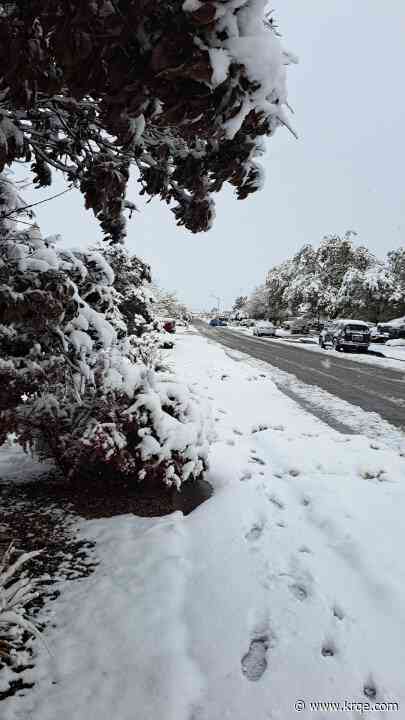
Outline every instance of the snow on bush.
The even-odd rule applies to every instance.
[[[168,372],[158,371],[160,331],[151,314],[151,299],[147,284],[150,272],[139,259],[130,257],[121,245],[109,247],[103,252],[58,249],[55,237],[43,239],[37,226],[19,230],[4,222],[0,235],[0,443],[13,431],[22,446],[31,450],[43,459],[52,457],[67,476],[88,479],[121,479],[161,481],[179,488],[184,481],[198,478],[206,467],[210,432],[208,420],[200,410],[198,397]],[[6,209],[13,201],[11,181],[0,176],[0,201]]]
[[[38,555],[40,551],[36,551],[23,554],[13,561],[15,549],[11,544],[0,561],[0,692],[8,688],[11,675],[10,667],[16,669],[27,664],[30,656],[26,648],[25,636],[38,636],[38,631],[35,625],[27,618],[27,605],[38,596],[37,587],[38,581],[29,578],[23,568],[30,560]]]
[[[124,211],[135,209],[125,198],[131,161],[136,163],[143,194],[158,196],[169,205],[178,223],[197,233],[209,229],[215,216],[213,196],[227,182],[233,186],[240,200],[263,186],[263,170],[257,161],[264,152],[264,137],[273,135],[279,125],[289,126],[287,117],[286,66],[296,59],[283,49],[264,0],[129,0],[118,2],[71,2],[67,0],[43,0],[35,3],[6,3],[0,16],[0,58],[8,76],[0,80],[0,91],[4,96],[4,114],[0,119],[0,169],[23,157],[29,160],[39,186],[51,185],[51,166],[66,172],[70,181],[75,181],[106,234],[118,242],[125,236]],[[16,53],[15,47],[24,47],[24,52]]]

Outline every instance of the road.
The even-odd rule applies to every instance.
[[[224,328],[212,328],[202,321],[195,321],[194,325],[201,334],[227,347],[244,353],[294,375],[305,384],[315,385],[340,398],[367,411],[376,413],[395,426],[405,430],[405,372],[355,362],[345,355],[336,353],[336,357],[316,352],[311,352],[295,345],[290,346],[276,340],[256,338]]]

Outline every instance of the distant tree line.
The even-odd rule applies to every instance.
[[[380,260],[364,246],[356,246],[353,241],[354,232],[348,230],[343,237],[335,234],[325,236],[317,248],[310,244],[304,245],[294,256],[269,270],[264,284],[257,287],[246,301],[244,308],[249,316],[257,319],[270,318],[277,321],[289,315],[305,314],[318,319],[325,317],[331,318],[353,316],[376,323],[405,314],[405,248],[401,247],[388,253],[384,260]]]
[[[158,317],[163,318],[164,317],[187,321],[191,319],[191,313],[187,306],[179,302],[176,292],[164,290],[155,283],[151,284],[153,309]]]

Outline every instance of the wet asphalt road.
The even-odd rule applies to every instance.
[[[212,328],[202,321],[195,321],[194,325],[201,334],[227,347],[244,353],[294,375],[301,381],[309,385],[314,385],[354,405],[359,406],[366,411],[376,412],[387,421],[405,431],[405,362],[403,372],[378,366],[358,363],[350,359],[350,354],[337,353],[334,355],[308,351],[296,345],[289,346],[274,339],[263,339],[238,333],[226,328]]]

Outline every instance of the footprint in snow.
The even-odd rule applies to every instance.
[[[245,539],[249,542],[253,542],[258,540],[261,536],[263,532],[264,527],[262,523],[258,522],[257,521],[250,529],[247,533],[246,532]]]
[[[336,618],[342,622],[345,616],[344,612],[342,609],[339,605],[335,604],[332,609],[333,615]]]
[[[226,440],[226,444],[230,446],[235,446],[235,440],[231,439],[227,439],[229,440]]]
[[[249,462],[251,463],[255,463],[259,464],[263,466],[267,464],[264,460],[258,457],[254,456],[250,456],[250,458]]]
[[[278,509],[283,510],[285,507],[284,503],[274,494],[273,494],[269,496],[268,497],[269,501],[278,508]]]
[[[304,496],[301,501],[301,503],[304,507],[308,507],[311,503],[311,501],[309,497],[308,496]]]
[[[240,476],[240,481],[243,482],[252,478],[252,473],[249,471],[245,471],[241,477]]]
[[[387,481],[387,474],[384,469],[376,470],[366,469],[360,471],[360,475],[363,479],[370,480],[378,480],[379,482],[383,482]]]
[[[221,408],[218,408],[218,412],[225,415],[228,414],[227,411]]]
[[[322,656],[326,658],[334,657],[337,653],[337,649],[335,644],[333,640],[329,638],[324,643],[322,647],[321,652]]]
[[[234,434],[239,436],[243,436],[243,432],[241,431],[237,428],[233,428],[233,430]]]
[[[295,582],[290,585],[289,588],[291,592],[298,600],[303,601],[307,599],[309,595],[308,589],[307,588],[303,583],[299,582]]]
[[[251,433],[254,434],[256,433],[265,431],[269,429],[269,426],[265,424],[260,424],[252,426]]]
[[[268,635],[263,635],[265,636],[255,638],[251,641],[248,652],[244,655],[241,661],[242,674],[250,681],[258,681],[262,677],[266,670],[268,665],[267,658],[267,653],[270,645]]]
[[[289,471],[290,476],[294,477],[298,477],[300,475],[300,471],[296,468],[291,468]]]
[[[377,695],[377,688],[375,683],[371,675],[369,675],[363,687],[363,692],[366,697],[370,699],[375,699]]]
[[[306,545],[301,545],[298,550],[300,553],[311,554],[312,554],[312,552],[310,548]]]

